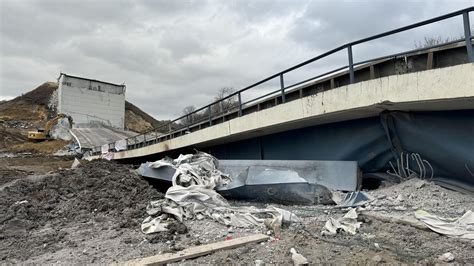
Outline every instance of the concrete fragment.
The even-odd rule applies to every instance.
[[[375,263],[380,263],[385,262],[384,258],[383,257],[379,255],[375,255],[371,260]]]
[[[398,195],[396,199],[397,202],[399,203],[404,201],[404,197],[402,195]]]
[[[74,161],[71,166],[71,169],[77,169],[75,168],[79,167],[80,163],[78,159],[76,158],[75,157]]]
[[[445,253],[438,258],[440,260],[444,262],[450,262],[454,261],[455,257],[454,256],[451,252],[446,252],[448,253]]]
[[[15,205],[19,205],[28,203],[28,201],[27,200],[23,200],[21,201],[17,201],[13,204]]]
[[[417,183],[416,181],[415,188],[419,189],[425,186],[426,182],[423,180],[419,180]]]
[[[293,248],[291,248],[290,251],[292,254],[292,260],[294,265],[307,265],[309,264],[307,259],[302,255],[296,252],[297,251]]]

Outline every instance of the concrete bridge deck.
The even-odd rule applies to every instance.
[[[190,146],[198,148],[249,138],[315,125],[374,116],[385,110],[422,111],[449,110],[474,109],[474,64],[469,63],[448,67],[385,77],[342,86],[334,89],[311,95],[239,117],[199,130],[157,143],[149,142],[146,146],[124,151],[115,152],[114,159],[123,159],[141,157],[153,154],[157,154]]]

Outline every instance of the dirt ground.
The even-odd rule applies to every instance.
[[[78,169],[70,169],[72,158],[25,155],[14,157],[5,153],[0,160],[0,214],[0,263],[65,264],[100,264],[124,261],[169,252],[175,252],[188,247],[256,233],[269,233],[266,228],[234,228],[225,226],[207,219],[172,224],[170,232],[148,235],[142,234],[140,224],[147,215],[145,211],[148,202],[164,196],[136,174],[134,166],[104,161],[83,162]],[[292,225],[283,229],[279,239],[270,232],[270,241],[218,252],[192,260],[182,261],[181,264],[255,264],[256,259],[268,264],[291,264],[290,248],[294,248],[312,263],[358,264],[401,263],[406,264],[421,263],[425,264],[440,263],[439,256],[447,252],[454,253],[456,263],[474,263],[474,243],[448,237],[426,230],[421,230],[412,226],[361,216],[362,226],[355,236],[343,232],[333,236],[321,236],[321,231],[326,221],[331,217],[340,217],[349,210],[320,205],[308,206],[293,206],[273,205],[292,211],[302,219],[302,223]],[[458,217],[468,210],[474,209],[474,197],[445,189],[429,182],[420,183],[419,179],[411,179],[397,185],[370,191],[375,200],[359,211],[393,215],[399,217],[413,217],[413,210],[421,208],[439,215]],[[232,205],[254,205],[258,203],[230,201]]]
[[[10,181],[20,179],[32,175],[43,175],[50,172],[68,168],[72,165],[73,159],[74,158],[65,156],[60,157],[48,155],[37,156],[39,154],[24,153],[0,152],[0,186]]]

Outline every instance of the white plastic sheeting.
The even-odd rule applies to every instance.
[[[358,214],[357,213],[355,208],[354,208],[350,210],[340,219],[335,219],[331,217],[326,223],[324,228],[322,232],[323,235],[336,235],[339,229],[354,235],[360,227],[362,223],[357,221]]]
[[[101,158],[109,161],[113,159],[114,157],[114,153],[112,152],[106,152],[108,153],[103,153],[101,156]]]
[[[81,163],[80,162],[77,158],[74,158],[74,161],[71,166],[71,169],[75,169],[79,167]]]
[[[457,219],[455,218],[443,218],[429,213],[423,210],[419,210],[415,212],[415,217],[424,223],[428,227],[432,230],[440,234],[446,235],[450,237],[454,237],[474,240],[474,213],[470,210],[466,212],[463,216]]]
[[[115,150],[117,151],[126,150],[127,148],[127,141],[125,139],[121,139],[116,141],[114,147],[115,145]]]
[[[108,153],[109,151],[109,145],[107,144],[103,144],[101,147],[101,153],[104,154]]]
[[[270,206],[264,209],[252,207],[233,207],[219,194],[214,189],[218,186],[230,182],[230,177],[217,170],[218,164],[218,160],[209,154],[199,152],[195,154],[180,155],[177,159],[173,160],[166,158],[151,164],[150,167],[158,168],[164,166],[170,166],[174,167],[176,171],[172,179],[172,186],[167,191],[164,199],[156,201],[152,201],[147,207],[147,212],[150,216],[144,220],[141,227],[143,232],[147,234],[162,231],[166,231],[167,224],[164,220],[170,215],[180,221],[188,219],[202,219],[206,217],[225,225],[231,225],[235,227],[266,226],[273,229],[277,235],[282,224],[299,221],[298,217],[290,212],[282,209]]]

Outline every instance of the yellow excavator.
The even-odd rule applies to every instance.
[[[69,115],[63,114],[58,114],[58,115],[47,122],[44,128],[38,128],[37,131],[29,131],[28,134],[28,140],[36,142],[43,141],[51,139],[50,132],[51,129],[58,121],[59,120],[63,118],[68,118],[69,122],[69,123],[72,127],[72,119]]]

